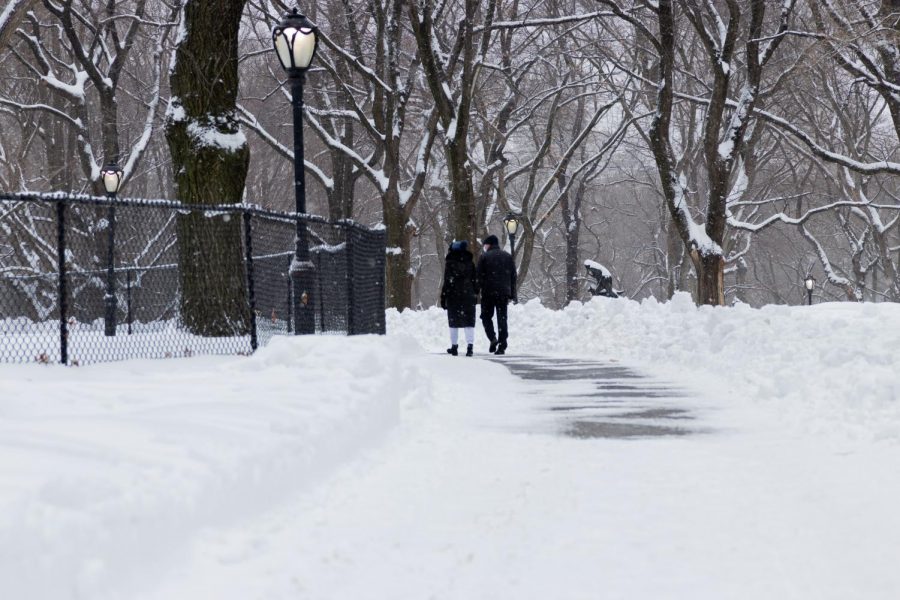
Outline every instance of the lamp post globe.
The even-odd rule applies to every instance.
[[[518,216],[513,213],[509,213],[504,219],[504,223],[510,240],[511,254],[515,256],[515,239],[518,233],[520,226],[520,221]]]
[[[294,7],[272,30],[273,46],[278,59],[286,73],[291,86],[294,135],[294,184],[297,219],[295,254],[290,269],[292,285],[294,334],[310,334],[315,332],[315,320],[313,294],[315,276],[313,263],[310,261],[306,223],[301,216],[306,213],[303,132],[303,88],[306,74],[315,55],[318,38],[316,25]]]
[[[810,273],[806,278],[804,282],[808,297],[808,305],[812,305],[812,296],[816,281],[814,277]]]
[[[105,310],[104,321],[104,335],[111,337],[116,335],[116,318],[117,306],[115,272],[115,246],[116,212],[115,199],[121,185],[123,177],[123,170],[112,160],[101,169],[100,176],[107,196],[110,200],[107,212],[107,274],[106,291],[104,297]]]
[[[115,197],[120,187],[123,176],[123,172],[115,162],[109,162],[101,171],[101,179],[108,197]]]
[[[273,44],[280,63],[290,78],[298,78],[303,76],[310,65],[317,49],[317,26],[295,8],[283,16],[282,20],[273,28]]]

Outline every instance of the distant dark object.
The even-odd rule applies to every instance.
[[[612,286],[612,276],[609,270],[602,265],[594,261],[586,260],[584,265],[589,275],[596,280],[596,285],[588,288],[592,296],[602,296],[612,298],[616,298],[620,297],[621,291],[614,290]]]

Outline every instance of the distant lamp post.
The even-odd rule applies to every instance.
[[[520,223],[519,216],[512,213],[509,213],[504,219],[504,223],[509,236],[512,256],[515,257],[515,240],[520,227]]]
[[[812,296],[816,281],[816,280],[811,274],[806,276],[805,283],[805,287],[807,292],[808,298],[808,305],[812,305]]]
[[[301,215],[306,213],[303,131],[303,88],[306,73],[316,52],[317,44],[317,27],[295,8],[290,12],[285,14],[281,22],[272,29],[273,45],[280,62],[287,74],[291,87],[294,130],[294,179],[296,214]],[[290,272],[293,284],[293,310],[295,334],[310,334],[315,332],[314,304],[311,300],[314,281],[314,266],[310,260],[306,222],[298,216],[296,226],[295,253]]]
[[[114,161],[107,164],[101,171],[101,177],[107,196],[111,201],[108,207],[107,220],[107,281],[105,297],[105,316],[104,331],[106,336],[116,336],[116,318],[117,306],[114,257],[115,251],[116,208],[115,200],[123,178],[123,172]]]

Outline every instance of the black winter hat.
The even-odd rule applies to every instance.
[[[491,245],[491,247],[499,247],[499,239],[494,235],[488,235],[483,241],[483,245]]]

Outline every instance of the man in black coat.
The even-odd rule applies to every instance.
[[[512,256],[500,248],[498,238],[492,234],[483,240],[484,250],[478,262],[477,271],[481,292],[481,320],[486,334],[490,341],[490,352],[500,355],[505,354],[508,338],[507,305],[510,300],[517,303],[516,286],[516,269]],[[493,316],[496,309],[499,338],[494,334]]]

